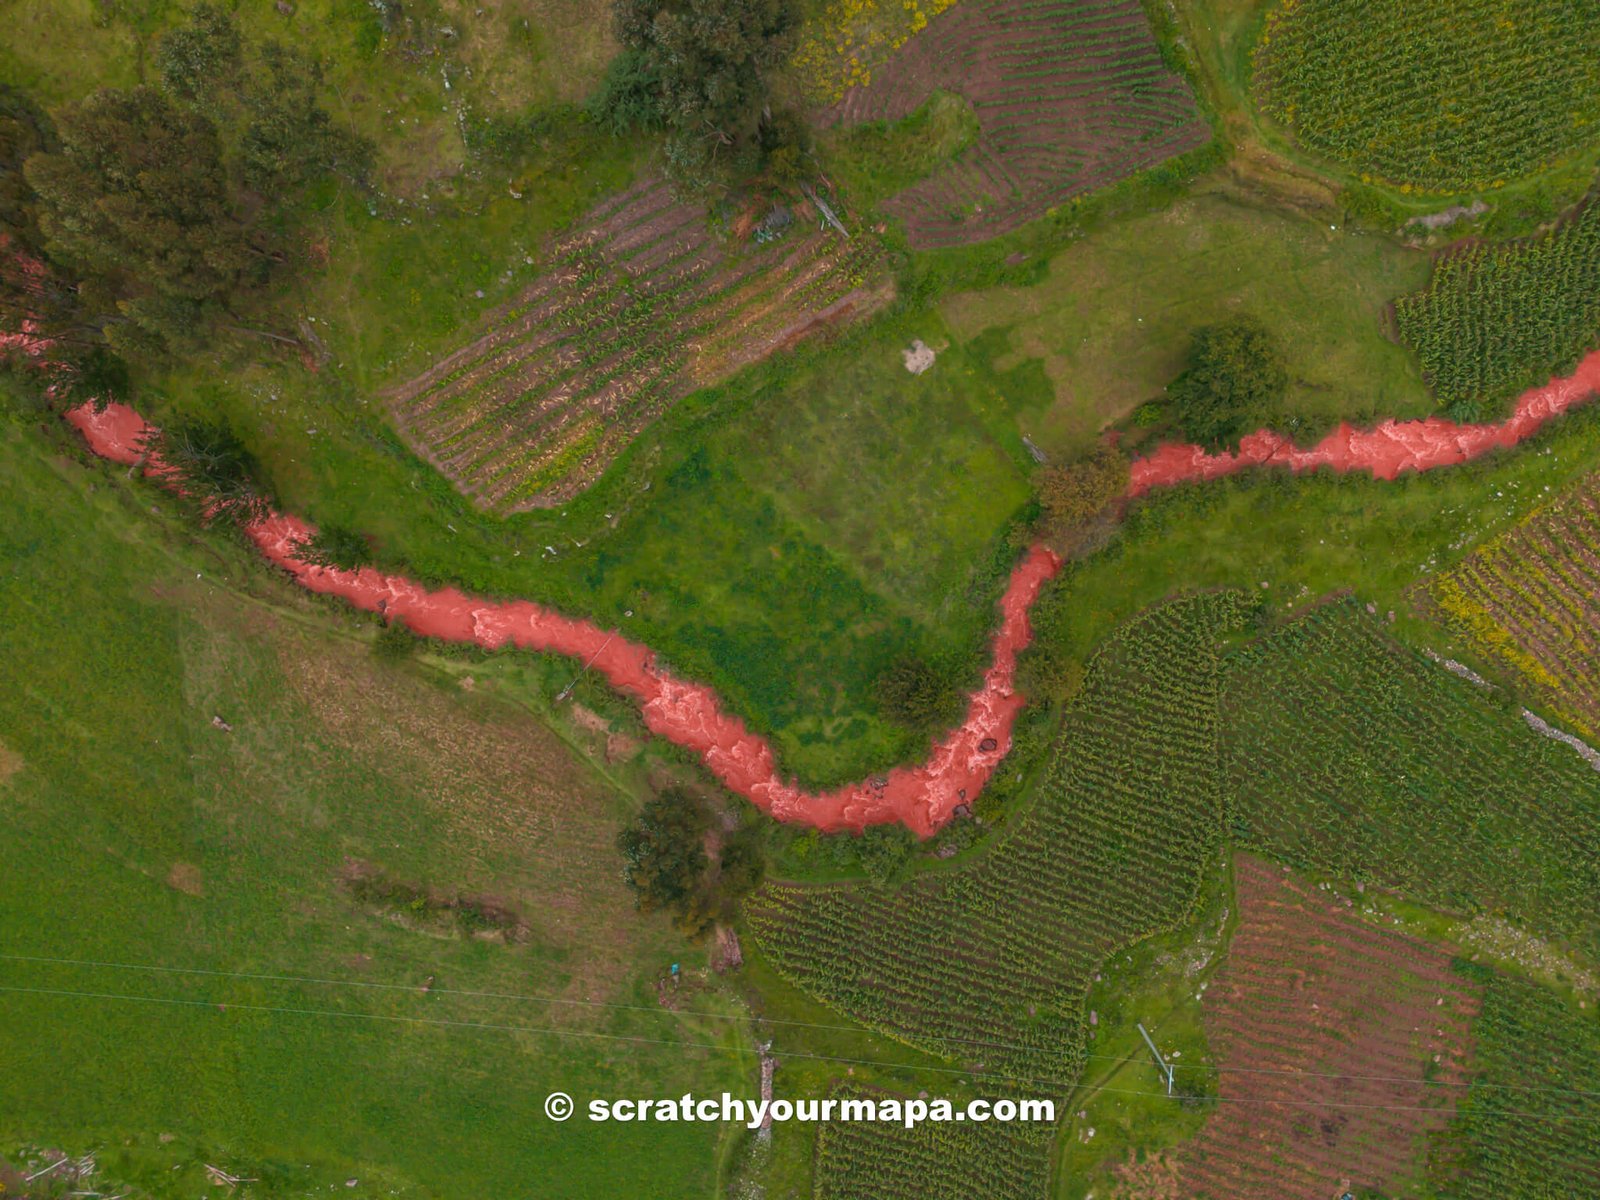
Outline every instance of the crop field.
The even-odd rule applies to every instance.
[[[1082,1061],[1085,989],[1096,967],[1117,948],[1184,919],[1198,894],[1203,857],[1219,836],[1222,807],[1214,764],[1222,633],[1240,617],[1241,596],[1219,592],[1170,603],[1129,624],[1094,659],[1042,795],[1005,841],[966,871],[925,876],[895,891],[859,886],[770,886],[753,899],[747,914],[755,939],[782,974],[835,1008],[902,1041],[988,1073],[1066,1089]]]
[[[1600,8],[1567,0],[1455,0],[1449,4],[1378,0],[1354,6],[1341,0],[1283,0],[1271,14],[1255,54],[1254,90],[1262,110],[1292,132],[1299,144],[1367,178],[1423,191],[1453,193],[1490,189],[1552,165],[1600,140]]]
[[[1381,624],[1352,599],[1326,604],[1231,655],[1224,704],[1224,763],[1229,777],[1231,834],[1243,846],[1290,864],[1401,891],[1414,900],[1454,912],[1493,912],[1593,952],[1600,948],[1600,922],[1593,903],[1600,887],[1600,776],[1572,748],[1538,736],[1482,691],[1387,637]]]
[[[1449,953],[1417,940],[1377,929],[1349,914],[1346,901],[1334,901],[1262,860],[1240,856],[1235,871],[1239,923],[1222,966],[1205,992],[1203,1016],[1207,1039],[1220,1071],[1219,1104],[1197,1136],[1184,1145],[1176,1160],[1184,1197],[1196,1200],[1320,1200],[1347,1190],[1409,1196],[1421,1173],[1420,1147],[1427,1134],[1444,1129],[1468,1072],[1469,1026],[1479,1010],[1479,988],[1452,971]]]
[[[1440,402],[1469,419],[1489,418],[1519,393],[1569,371],[1588,352],[1600,345],[1600,204],[1591,200],[1554,228],[1527,239],[1498,244],[1474,243],[1440,257],[1427,288],[1397,300],[1394,313],[1401,340],[1418,355],[1425,376]]]
[[[970,1200],[975,1197],[1042,1197],[1046,1194],[1049,1174],[1049,1145],[1054,1128],[1004,1124],[922,1124],[910,1130],[882,1122],[864,1123],[833,1121],[820,1126],[815,1153],[814,1200],[862,1200],[915,1196],[933,1200]],[[879,1100],[883,1094],[847,1085],[832,1092],[836,1098],[862,1097]]]
[[[951,162],[891,198],[883,207],[904,222],[909,243],[919,249],[978,242],[1004,234],[1067,200],[1205,144],[1211,135],[1187,85],[1165,65],[1142,6],[1134,0],[974,0],[941,13],[866,80],[854,85],[824,118],[848,124],[898,121],[914,113],[937,88],[962,95],[976,112],[980,136]]]
[[[1472,1081],[1449,1129],[1432,1135],[1437,1193],[1467,1200],[1498,1200],[1511,1196],[1535,1196],[1552,1200],[1582,1200],[1600,1193],[1600,1134],[1594,1120],[1594,1096],[1600,1089],[1600,1022],[1570,999],[1510,975],[1469,964],[1457,964],[1463,976],[1482,991],[1482,1010],[1473,1027],[1475,1044]]]
[[[489,320],[494,328],[391,393],[391,410],[413,446],[484,507],[499,511],[559,504],[586,488],[643,427],[677,399],[814,332],[857,318],[886,302],[891,287],[875,270],[877,244],[866,238],[846,239],[833,231],[809,232],[799,217],[785,235],[741,253],[715,235],[701,206],[677,201],[661,181],[646,181],[595,208],[575,231],[556,242],[542,276]]]
[[[1591,477],[1510,531],[1495,538],[1430,583],[1428,593],[1452,624],[1465,633],[1476,651],[1511,668],[1535,686],[1544,702],[1588,737],[1600,736],[1600,477]]]

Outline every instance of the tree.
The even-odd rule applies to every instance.
[[[357,532],[338,525],[323,524],[312,537],[301,542],[296,551],[296,556],[302,561],[312,565],[341,570],[356,570],[369,564],[372,559],[371,548],[366,538]]]
[[[268,512],[269,503],[257,481],[256,460],[228,427],[190,420],[150,432],[143,449],[170,471],[170,479],[199,506],[210,520],[222,519],[247,524]]]
[[[1038,495],[1040,506],[1038,534],[1060,551],[1072,549],[1086,527],[1126,492],[1129,476],[1129,460],[1113,446],[1101,444],[1087,456],[1063,465],[1044,468],[1039,474]]]
[[[646,913],[662,909],[683,910],[703,883],[709,864],[703,842],[711,827],[710,816],[698,799],[679,789],[669,788],[649,798],[635,821],[618,833],[617,844],[624,857],[624,880],[634,892],[639,910]]]
[[[25,250],[36,253],[43,248],[43,235],[37,224],[37,195],[23,173],[23,163],[32,155],[53,149],[55,144],[54,128],[46,114],[22,91],[8,84],[0,84],[0,228]]]
[[[192,104],[218,119],[222,103],[229,94],[237,90],[243,63],[243,39],[230,13],[216,5],[202,1],[192,10],[189,25],[170,30],[161,37],[155,53],[156,70],[166,91],[177,99]]]
[[[259,64],[241,95],[245,115],[238,145],[244,184],[263,193],[297,189],[322,173],[335,173],[364,184],[373,166],[374,150],[369,140],[335,125],[329,113],[316,100],[322,80],[321,67],[313,60],[280,42],[266,41],[258,49]]]
[[[1167,388],[1176,422],[1186,438],[1215,451],[1234,445],[1241,434],[1269,419],[1288,384],[1288,370],[1276,338],[1256,320],[1247,316],[1237,316],[1195,332],[1187,370]]]
[[[647,801],[636,820],[618,834],[617,844],[624,857],[624,880],[633,891],[640,912],[670,911],[678,928],[694,940],[705,936],[718,920],[728,920],[739,902],[758,887],[766,875],[760,828],[749,824],[721,838],[718,846],[710,811],[701,800],[681,788],[667,788]],[[708,840],[717,846],[715,863],[706,851]]]
[[[917,847],[917,837],[901,824],[870,826],[859,835],[856,851],[859,863],[870,880],[884,887],[897,880],[905,869]]]
[[[683,182],[704,183],[704,172],[724,169],[761,153],[757,133],[770,115],[769,73],[785,61],[795,45],[801,17],[795,0],[614,0],[614,23],[626,58],[611,71],[598,101],[602,117],[615,128],[641,128],[657,120],[669,130],[664,152],[670,173]]]
[[[125,92],[106,89],[58,112],[59,151],[34,154],[25,163],[26,178],[39,196],[39,221],[48,254],[82,278],[85,307],[98,316],[111,346],[141,354],[198,344],[201,327],[223,309],[251,267],[253,250],[234,209],[216,126],[200,114],[181,110],[159,91],[143,86]]]
[[[880,707],[890,719],[916,732],[933,732],[939,725],[950,723],[959,711],[959,691],[949,673],[919,657],[908,655],[895,660],[877,679],[875,690]]]

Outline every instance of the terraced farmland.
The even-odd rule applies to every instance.
[[[921,248],[976,242],[1004,234],[1066,200],[1203,145],[1210,135],[1186,83],[1165,66],[1143,8],[1136,0],[974,0],[942,12],[862,84],[852,87],[826,116],[846,124],[904,119],[922,105],[936,88],[961,94],[972,104],[980,126],[979,138],[952,162],[890,199],[884,207],[904,221],[910,245]]]
[[[1600,892],[1600,775],[1570,747],[1539,736],[1479,689],[1395,641],[1353,600],[1329,603],[1232,654],[1223,706],[1223,755],[1230,788],[1230,828],[1236,844],[1292,865],[1391,888],[1423,903],[1459,913],[1498,912],[1542,936],[1563,938],[1594,952],[1600,948],[1600,919],[1593,900]]]
[[[1349,1190],[1406,1196],[1421,1171],[1420,1141],[1448,1123],[1466,1075],[1470,1023],[1479,1011],[1479,989],[1452,971],[1450,954],[1439,948],[1369,926],[1334,901],[1260,860],[1241,856],[1235,869],[1240,921],[1223,964],[1204,997],[1203,1017],[1207,1038],[1219,1068],[1219,1104],[1197,1136],[1182,1147],[1178,1162],[1183,1196],[1199,1200],[1320,1200]]]
[[[1491,409],[1554,376],[1567,373],[1589,351],[1600,345],[1600,203],[1591,201],[1553,229],[1530,238],[1496,245],[1479,243],[1440,257],[1426,289],[1396,301],[1395,314],[1401,340],[1419,356],[1426,378],[1439,400],[1468,420],[1493,416]]]
[[[1600,476],[1592,476],[1517,527],[1487,543],[1459,565],[1435,578],[1429,590],[1433,600],[1454,624],[1465,632],[1480,653],[1503,663],[1532,683],[1550,707],[1588,737],[1600,737]]]
[[[1220,834],[1222,803],[1215,764],[1223,633],[1240,621],[1246,601],[1235,592],[1181,599],[1151,611],[1123,629],[1093,660],[1051,773],[1036,804],[1007,839],[965,872],[925,876],[893,892],[864,886],[768,886],[749,904],[750,929],[781,973],[828,1004],[903,1041],[987,1072],[1035,1081],[1036,1095],[1067,1087],[1082,1064],[1085,987],[1107,954],[1185,919],[1195,901],[1204,864]]]
[[[1446,3],[1418,3],[1414,0],[1283,0],[1272,13],[1255,55],[1254,85],[1260,105],[1304,146],[1369,177],[1427,191],[1456,192],[1488,188],[1539,170],[1600,139],[1600,7],[1582,0],[1456,0]]]
[[[829,1121],[819,1128],[815,1162],[814,1195],[817,1200],[894,1200],[915,1195],[923,1200],[970,1200],[974,1198],[1043,1197],[1048,1189],[1050,1144],[1054,1127],[997,1123],[973,1124],[922,1124],[908,1130],[889,1123]],[[834,1090],[834,1097],[880,1100],[885,1094],[849,1086]]]
[[[482,506],[500,512],[562,503],[589,485],[640,430],[680,397],[811,334],[858,318],[885,303],[892,294],[873,239],[844,237],[800,216],[769,240],[739,247],[714,234],[702,208],[673,200],[665,184],[650,180],[604,203],[550,249],[542,277],[491,318],[485,333],[389,395],[394,420],[411,445]]]
[[[1600,1024],[1572,1001],[1527,981],[1469,963],[1457,963],[1457,970],[1482,991],[1482,1010],[1473,1028],[1476,1045],[1473,1080],[1449,1129],[1433,1135],[1430,1155],[1435,1165],[1435,1189],[1427,1193],[1469,1200],[1503,1200],[1507,1197],[1537,1197],[1541,1200],[1589,1200],[1600,1193],[1600,1129],[1595,1122],[1595,1096],[1600,1093]]]

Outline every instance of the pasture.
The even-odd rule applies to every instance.
[[[110,1175],[164,1195],[205,1189],[204,1162],[261,1180],[253,1195],[484,1195],[513,1193],[534,1176],[560,1175],[565,1195],[607,1197],[631,1188],[638,1160],[656,1163],[660,1195],[700,1196],[717,1163],[717,1130],[708,1126],[639,1126],[622,1141],[580,1121],[563,1130],[536,1116],[546,1092],[660,1094],[752,1086],[755,1059],[731,1005],[714,986],[696,1001],[710,1016],[671,1014],[657,1005],[653,983],[673,960],[695,973],[705,960],[660,922],[637,918],[615,868],[614,832],[632,810],[635,780],[621,768],[597,768],[503,693],[491,668],[474,691],[431,668],[375,660],[369,624],[301,597],[224,536],[193,536],[182,511],[104,484],[98,468],[44,453],[10,420],[0,426],[4,624],[0,644],[15,683],[0,698],[0,804],[9,834],[1,844],[3,953],[78,963],[6,960],[0,1042],[0,1154],[25,1143],[96,1153]],[[343,882],[356,861],[414,885],[514,914],[508,928],[444,924],[407,905],[391,910],[358,902]]]

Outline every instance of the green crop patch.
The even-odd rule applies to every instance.
[[[1459,420],[1497,419],[1509,401],[1523,391],[1570,372],[1585,354],[1600,345],[1600,203],[1589,201],[1551,230],[1526,239],[1500,244],[1474,243],[1439,258],[1427,288],[1396,301],[1395,314],[1401,340],[1417,354],[1426,378],[1438,399]]]
[[[1431,192],[1458,193],[1494,188],[1552,165],[1600,139],[1600,8],[1567,0],[1454,0],[1444,3],[1379,0],[1356,5],[1340,0],[1283,0],[1270,14],[1255,56],[1254,90],[1261,107],[1305,146],[1368,178]]]
[[[907,1043],[982,1070],[1060,1092],[1071,1084],[1083,1059],[1084,993],[1097,966],[1117,948],[1182,922],[1196,901],[1203,861],[1221,834],[1222,807],[1214,760],[1223,632],[1241,619],[1245,602],[1239,593],[1214,593],[1167,604],[1131,623],[1096,656],[1061,741],[1061,750],[1037,801],[1003,843],[963,872],[924,876],[895,892],[859,886],[771,886],[750,902],[750,925],[762,950],[784,975],[836,1008]]]
[[[553,245],[539,279],[490,317],[486,332],[392,392],[389,404],[398,424],[416,449],[481,505],[498,512],[560,504],[587,488],[642,429],[679,398],[803,338],[869,315],[887,301],[893,290],[879,263],[879,245],[870,235],[849,239],[826,227],[819,231],[787,206],[773,206],[744,238],[712,230],[703,205],[675,200],[666,182],[647,181],[601,204]]]
[[[1600,891],[1600,775],[1569,747],[1538,736],[1481,690],[1393,640],[1352,599],[1327,604],[1243,649],[1230,660],[1224,710],[1224,753],[1229,780],[1231,833],[1242,844],[1296,866],[1393,888],[1418,901],[1454,912],[1500,914],[1595,953],[1600,947],[1600,923],[1593,901]]]
[[[1428,594],[1450,624],[1465,634],[1476,653],[1507,666],[1532,685],[1546,702],[1587,737],[1600,736],[1600,640],[1597,636],[1597,609],[1600,603],[1600,479],[1589,477],[1512,529],[1480,546],[1466,560],[1429,582]]]

